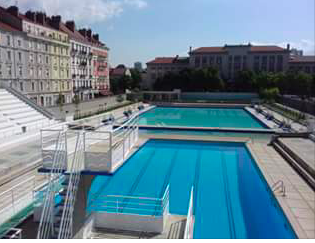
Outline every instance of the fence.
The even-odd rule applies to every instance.
[[[96,130],[84,130],[84,126],[80,127],[81,131],[83,128],[84,152],[84,166],[83,170],[101,172],[111,172],[116,169],[119,165],[125,161],[132,148],[138,140],[138,131],[139,133],[138,123],[139,117],[137,112],[135,115],[122,124],[117,129],[112,130],[106,125],[99,126]],[[65,126],[61,129],[46,129],[41,131],[41,142],[43,162],[43,168],[50,169],[52,165],[53,159],[55,152],[55,144],[60,133],[64,134],[66,144],[63,151],[58,151],[63,153],[64,158],[64,169],[69,168],[68,161],[71,161],[71,157],[73,155],[75,148],[76,134],[79,132],[75,130],[66,130]],[[96,119],[97,124],[100,120]]]
[[[45,185],[46,181],[42,182],[38,180],[35,176],[33,176],[19,183],[8,190],[1,193],[0,196],[0,237],[8,232],[11,228],[15,227],[33,212],[34,203],[36,202],[37,195],[37,191]]]
[[[111,195],[104,195],[94,194],[90,195],[90,204],[87,210],[95,215],[95,226],[102,228],[111,228],[116,229],[137,231],[146,232],[162,232],[169,212],[169,184],[165,190],[164,194],[162,198],[139,197],[133,196]]]
[[[194,227],[194,204],[193,206],[194,200],[194,189],[192,186],[190,197],[189,206],[186,223],[185,231],[184,235],[184,239],[193,239]]]

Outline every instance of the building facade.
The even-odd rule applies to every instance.
[[[223,78],[229,80],[233,80],[239,71],[246,70],[250,70],[256,72],[266,71],[267,72],[280,72],[288,70],[288,64],[290,57],[290,47],[288,44],[287,49],[276,46],[254,46],[250,44],[246,45],[226,45],[222,47],[201,47],[194,50],[190,47],[189,57],[159,57],[154,60],[147,63],[147,79],[146,82],[150,88],[157,78],[164,76],[168,72],[177,72],[185,68],[199,69],[200,68],[214,67],[218,69]]]
[[[246,70],[250,70],[256,72],[266,71],[267,72],[281,72],[288,69],[288,63],[290,56],[290,46],[288,45],[287,49],[276,46],[254,46],[250,44],[246,45],[226,45],[222,47],[204,47],[198,48],[189,52],[190,56],[190,68],[203,68],[212,66],[218,68],[223,78],[233,80],[239,71]]]
[[[94,98],[94,94],[109,94],[110,87],[109,82],[108,53],[109,49],[99,39],[98,33],[93,35],[90,29],[81,29],[77,31],[75,28],[75,23],[71,21],[63,23],[60,15],[48,17],[45,13],[39,12],[27,11],[24,15],[20,13],[17,7],[12,6],[6,9],[0,7],[0,71],[0,80],[28,96],[30,99],[43,106],[51,106],[56,105],[62,100],[66,103],[71,103],[75,94],[78,94],[81,100],[86,100]]]
[[[26,76],[28,71],[27,65],[28,61],[28,51],[27,47],[26,36],[23,32],[8,25],[4,23],[0,21],[0,81],[6,84],[10,84],[15,86],[15,88],[24,91],[24,85],[27,80]]]
[[[306,73],[315,75],[315,56],[294,56],[293,58],[292,56],[289,62],[289,70],[292,71],[297,72],[301,71]]]

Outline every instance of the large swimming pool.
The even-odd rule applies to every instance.
[[[195,217],[194,238],[296,238],[295,234],[270,190],[250,154],[243,143],[221,143],[194,141],[166,140],[153,139],[146,143],[112,176],[97,176],[93,182],[90,193],[97,195],[119,195],[140,197],[161,198],[168,184],[170,185],[170,214],[187,215],[191,187],[194,186],[194,209]],[[104,208],[100,207],[95,211],[104,211]],[[96,196],[96,205],[98,200]]]
[[[255,118],[249,113],[245,110],[240,108],[198,108],[160,107],[156,107],[140,115],[139,125],[167,126],[186,127],[209,127],[232,128],[240,128],[263,129],[267,128],[265,125]]]

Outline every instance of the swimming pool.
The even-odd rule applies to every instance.
[[[140,115],[139,125],[164,126],[191,127],[210,127],[233,128],[241,128],[264,129],[268,128],[267,126],[255,118],[249,113],[245,110],[240,108],[193,108],[171,107],[156,107]]]
[[[194,186],[194,209],[195,217],[194,238],[296,238],[295,234],[270,190],[246,147],[243,143],[221,143],[194,141],[166,140],[153,139],[146,143],[112,176],[97,176],[92,185],[89,195],[118,195],[142,197],[161,198],[168,184],[170,185],[170,214],[187,215],[191,187]],[[102,211],[101,207],[95,211]]]

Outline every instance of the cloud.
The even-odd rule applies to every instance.
[[[147,7],[147,5],[148,5],[146,1],[142,0],[124,0],[125,3],[140,9]]]
[[[295,48],[299,50],[303,50],[305,56],[306,55],[315,55],[315,42],[311,40],[305,39],[301,39],[301,40],[296,42],[292,41],[276,43],[274,42],[255,42],[257,41],[251,42],[254,45],[275,45],[280,46],[284,48],[286,48],[287,44],[291,44],[290,45],[291,48]]]
[[[134,8],[141,9],[145,8],[147,5],[146,1],[142,0],[18,0],[18,6],[22,12],[26,11],[30,9],[35,10],[45,11],[49,15],[55,15],[57,14],[62,16],[64,20],[68,20],[73,19],[79,23],[85,23],[90,24],[92,23],[105,21],[112,18],[120,16],[126,7],[130,6]],[[16,0],[9,0],[5,3],[8,6],[16,3]]]

